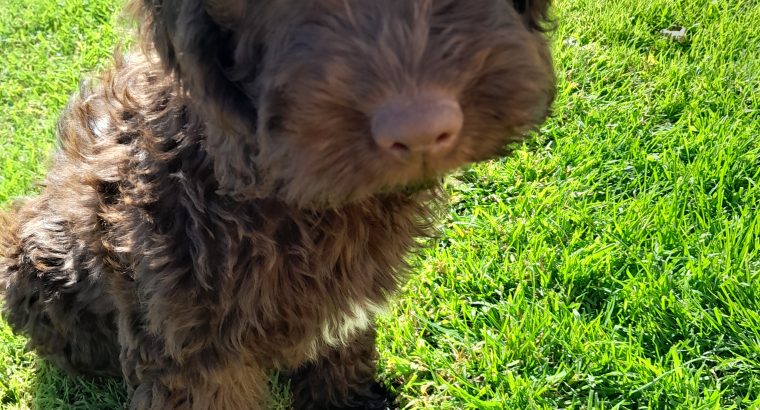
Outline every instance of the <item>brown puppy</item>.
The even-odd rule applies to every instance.
[[[374,316],[404,279],[404,258],[420,237],[428,235],[440,177],[458,166],[507,154],[506,147],[545,119],[553,96],[554,76],[543,28],[549,1],[545,0],[146,0],[131,4],[142,23],[142,51],[123,59],[94,86],[86,87],[70,103],[59,125],[60,148],[42,193],[0,218],[0,280],[4,288],[4,317],[43,356],[72,373],[124,376],[131,392],[131,409],[251,409],[266,406],[267,372],[276,368],[290,375],[295,408],[385,408],[386,395],[375,382]]]

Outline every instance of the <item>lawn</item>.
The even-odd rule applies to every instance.
[[[471,167],[446,180],[451,206],[438,238],[412,262],[416,272],[388,316],[380,319],[381,378],[398,389],[400,405],[416,409],[719,409],[760,409],[760,96],[760,3],[755,0],[562,0],[554,11],[559,26],[552,35],[559,81],[555,114],[513,158]],[[0,204],[33,191],[54,145],[55,118],[81,79],[107,65],[113,45],[127,40],[125,24],[117,18],[118,0],[0,0]],[[126,396],[118,381],[81,381],[66,377],[23,349],[24,341],[0,323],[0,409],[110,409],[122,407]],[[685,29],[685,37],[674,37],[661,31]]]

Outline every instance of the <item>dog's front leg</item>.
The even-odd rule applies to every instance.
[[[119,337],[122,348],[120,358],[123,373],[129,390],[129,410],[197,410],[242,409],[249,410],[266,409],[269,395],[268,378],[264,370],[249,358],[225,356],[211,346],[187,354],[178,359],[167,354],[167,349],[160,336],[149,333],[133,319],[136,315],[127,315],[122,311],[119,323]]]
[[[327,409],[373,409],[384,410],[389,408],[390,399],[387,390],[375,380],[377,354],[375,344],[376,333],[373,328],[359,335],[347,345],[327,350],[316,361],[307,363],[290,374],[294,405],[294,410]]]
[[[209,378],[201,378],[191,369],[176,371],[154,378],[149,378],[140,382],[132,392],[130,404],[130,410],[163,410],[172,409],[195,410],[238,409],[254,410],[266,408],[267,380],[259,369],[236,366],[215,373]]]
[[[140,375],[133,373],[130,378],[130,410],[198,410],[239,409],[254,410],[267,408],[268,382],[264,372],[256,366],[236,363],[211,371],[204,370],[196,362],[191,365],[178,367],[171,365],[165,369],[153,368],[150,372]],[[146,369],[145,365],[137,365],[136,369]]]

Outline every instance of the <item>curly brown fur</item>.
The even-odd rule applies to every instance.
[[[71,373],[124,376],[130,390],[132,409],[251,409],[266,405],[267,372],[277,368],[291,375],[296,408],[384,408],[387,404],[383,389],[375,382],[374,316],[404,280],[404,256],[429,234],[439,195],[438,178],[458,166],[507,154],[506,147],[545,119],[552,99],[554,79],[546,39],[541,31],[549,1],[471,0],[277,0],[134,0],[130,7],[142,21],[143,51],[123,58],[97,84],[84,87],[64,111],[58,130],[60,147],[41,194],[0,218],[0,282],[5,284],[3,315],[15,330],[30,336],[30,346]],[[452,152],[402,162],[379,149],[369,136],[371,113],[385,100],[439,89],[455,96],[465,117],[461,136]]]

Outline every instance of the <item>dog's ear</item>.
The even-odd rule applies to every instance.
[[[238,118],[250,118],[255,125],[255,108],[231,76],[235,63],[236,36],[235,27],[245,17],[247,1],[243,0],[132,0],[131,9],[138,19],[144,47],[155,49],[166,70],[175,73],[183,91],[193,94],[193,101],[204,104],[204,109],[223,123],[232,121],[231,113],[236,113]]]
[[[549,18],[549,11],[551,0],[511,0],[515,8],[524,18],[528,26],[532,29],[542,31],[547,31],[555,28]]]

